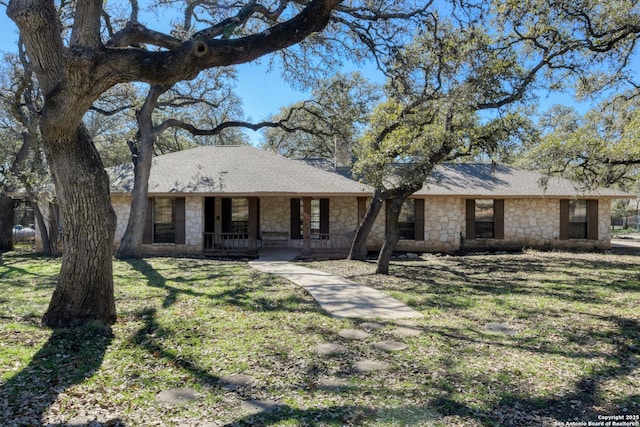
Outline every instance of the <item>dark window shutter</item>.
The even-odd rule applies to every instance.
[[[416,241],[424,241],[425,221],[424,215],[425,205],[425,199],[414,199],[415,213],[415,221],[414,230],[415,228],[414,235]]]
[[[221,219],[222,233],[230,233],[231,231],[232,202],[232,198],[222,198],[221,203],[221,208],[222,210],[221,215]]]
[[[258,197],[249,197],[248,200],[249,215],[248,228],[248,239],[257,239],[260,234],[259,229],[259,201]]]
[[[475,199],[466,199],[466,213],[465,217],[466,221],[466,239],[475,239]]]
[[[300,198],[291,198],[291,213],[290,217],[291,229],[291,239],[301,239],[300,226],[301,226],[300,221],[300,216],[301,202]]]
[[[322,234],[329,234],[330,230],[329,229],[330,218],[329,209],[329,198],[323,198],[319,200],[320,218],[320,227],[319,232]]]
[[[494,199],[494,239],[504,239],[504,199]]]
[[[205,197],[204,202],[204,233],[215,233],[215,197]]]
[[[148,198],[147,208],[145,221],[145,225],[143,233],[143,244],[149,244],[153,243],[153,214],[154,204],[152,198]]]
[[[588,200],[587,210],[588,214],[588,227],[587,238],[591,240],[597,240],[598,238],[598,204],[598,200]]]
[[[560,221],[559,240],[569,240],[569,199],[564,199],[560,201]]]
[[[186,239],[185,236],[185,197],[176,197],[175,200],[175,214],[174,218],[175,224],[175,244],[185,244]]]

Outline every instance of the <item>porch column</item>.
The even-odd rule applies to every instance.
[[[310,255],[311,253],[310,237],[311,233],[311,197],[302,197],[303,207],[303,246],[302,255]]]
[[[248,238],[248,255],[256,255],[258,252],[258,211],[259,207],[258,202],[258,197],[248,197]]]

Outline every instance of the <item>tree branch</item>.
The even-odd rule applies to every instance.
[[[138,44],[149,44],[168,49],[175,49],[181,46],[183,41],[177,38],[149,29],[136,21],[129,21],[123,29],[114,34],[112,38],[106,44],[107,47],[121,48],[131,46]]]
[[[257,123],[252,123],[244,121],[227,121],[216,126],[210,129],[200,129],[188,123],[175,119],[169,119],[156,126],[155,131],[159,134],[170,128],[180,128],[187,131],[195,136],[210,136],[217,135],[226,129],[240,127],[257,131],[264,128],[279,128],[287,132],[294,132],[301,131],[313,134],[314,130],[301,126],[288,126],[287,123],[288,118],[275,122],[265,121]]]
[[[70,40],[70,44],[71,48],[98,48],[102,45],[100,35],[100,19],[102,12],[102,0],[84,0],[76,2],[76,7],[74,23]]]
[[[170,84],[195,77],[199,71],[208,68],[233,65],[248,62],[266,54],[283,49],[298,43],[313,33],[321,30],[327,25],[330,15],[341,0],[313,0],[298,15],[263,32],[240,38],[228,40],[210,39],[201,37],[187,41],[167,52],[150,52],[134,49],[110,49],[106,54],[112,56],[104,61],[113,67],[105,72],[102,76],[107,79],[106,84],[113,82],[144,81],[149,83]]]

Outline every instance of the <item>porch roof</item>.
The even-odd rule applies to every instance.
[[[290,159],[250,146],[203,146],[195,148],[154,157],[149,182],[149,194],[173,194],[186,193],[236,195],[262,195],[356,196],[369,195],[372,191],[370,187],[332,172],[322,170],[298,161]],[[110,179],[112,193],[129,193],[133,190],[134,173],[132,164],[125,164],[107,169]]]
[[[430,176],[426,183],[414,196],[450,196],[484,198],[502,197],[507,198],[523,197],[530,198],[553,197],[566,198],[583,197],[606,198],[636,198],[631,194],[618,190],[606,188],[586,189],[580,183],[566,179],[551,177],[547,178],[541,173],[502,165],[482,164],[446,164],[437,167]]]

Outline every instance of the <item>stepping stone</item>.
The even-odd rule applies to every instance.
[[[385,370],[389,369],[389,364],[385,362],[376,360],[360,360],[355,365],[356,369],[362,372],[371,372]]]
[[[342,379],[338,378],[327,377],[325,378],[320,378],[315,384],[317,389],[328,391],[337,391],[343,388],[347,388],[349,384],[347,380]]]
[[[376,348],[388,352],[395,352],[402,351],[408,348],[408,345],[402,342],[394,341],[383,341],[372,344]]]
[[[229,391],[236,391],[240,389],[247,388],[251,386],[255,380],[251,377],[247,375],[243,374],[230,374],[232,375],[225,376],[220,379],[220,381],[222,384],[222,388]]]
[[[382,329],[386,326],[385,325],[377,322],[364,322],[358,325],[358,326],[368,332],[374,331],[377,330]]]
[[[366,332],[361,330],[353,329],[345,329],[338,332],[338,335],[346,339],[361,340],[365,339],[369,337],[369,333]]]
[[[319,344],[316,348],[317,353],[321,356],[329,356],[336,355],[340,353],[343,353],[347,351],[347,347],[343,345],[339,344],[331,343],[326,343],[322,344]]]
[[[391,331],[394,335],[402,337],[415,337],[421,335],[423,331],[422,330],[417,328],[400,326],[396,328]]]
[[[398,319],[400,320],[396,320],[394,323],[399,326],[412,327],[416,327],[418,326],[418,322],[408,319]]]
[[[489,323],[484,326],[484,330],[488,332],[495,333],[499,333],[507,335],[515,335],[517,332],[514,328],[509,325],[505,324],[497,323]]]
[[[66,425],[70,427],[83,427],[87,425],[88,425],[95,420],[95,417],[92,417],[84,415],[78,415],[68,420]]]
[[[272,412],[279,408],[279,403],[275,401],[269,400],[246,400],[241,405],[241,409],[246,412],[252,415],[263,413],[267,413]]]
[[[200,399],[203,395],[194,390],[189,388],[176,388],[172,389],[166,390],[157,394],[156,399],[165,404],[172,405],[177,405],[186,403]]]

